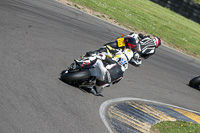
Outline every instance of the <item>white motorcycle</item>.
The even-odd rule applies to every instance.
[[[110,74],[109,85],[108,83],[106,87],[116,83],[120,81],[122,79],[123,73],[127,68],[128,70],[128,60],[132,58],[133,54],[133,52],[132,51],[128,49],[123,52],[119,51],[115,52],[114,54],[109,51],[112,51],[113,49],[108,50],[108,47],[103,50],[101,49],[93,52],[89,52],[87,53],[79,59],[78,60],[74,60],[75,62],[71,64],[69,68],[67,69],[62,71],[60,79],[64,82],[72,84],[77,86],[81,88],[82,87],[93,88],[96,84],[97,80],[102,81],[105,79],[106,72],[109,72]],[[111,70],[113,66],[117,65],[121,66],[121,67],[120,71],[117,71],[113,73],[116,75],[121,75],[119,76],[113,76]],[[105,59],[109,57],[111,61],[115,63],[115,65],[112,64],[114,63],[109,64]]]

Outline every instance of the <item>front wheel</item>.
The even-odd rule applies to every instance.
[[[79,81],[83,81],[88,79],[92,76],[91,75],[89,70],[82,70],[84,71],[72,72],[63,73],[62,72],[61,77],[60,79],[65,82],[70,82]]]
[[[189,85],[191,87],[198,89],[200,89],[200,76],[198,76],[190,80]]]

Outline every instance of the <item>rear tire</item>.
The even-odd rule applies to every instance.
[[[191,87],[198,89],[200,89],[200,76],[198,76],[190,80],[189,85]]]
[[[64,73],[62,74],[60,79],[65,82],[81,81],[83,81],[88,79],[92,76],[91,75],[89,70],[84,70],[82,71],[68,73]]]

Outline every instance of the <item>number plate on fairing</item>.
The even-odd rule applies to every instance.
[[[125,46],[124,39],[125,38],[118,38],[117,41],[118,47],[124,47]]]

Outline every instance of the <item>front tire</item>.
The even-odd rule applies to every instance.
[[[191,87],[198,89],[200,89],[200,76],[198,76],[190,80],[189,85]]]
[[[65,82],[70,82],[79,81],[83,81],[88,79],[92,76],[91,75],[89,70],[82,70],[84,71],[73,72],[65,73],[61,74],[61,78],[60,79]]]

